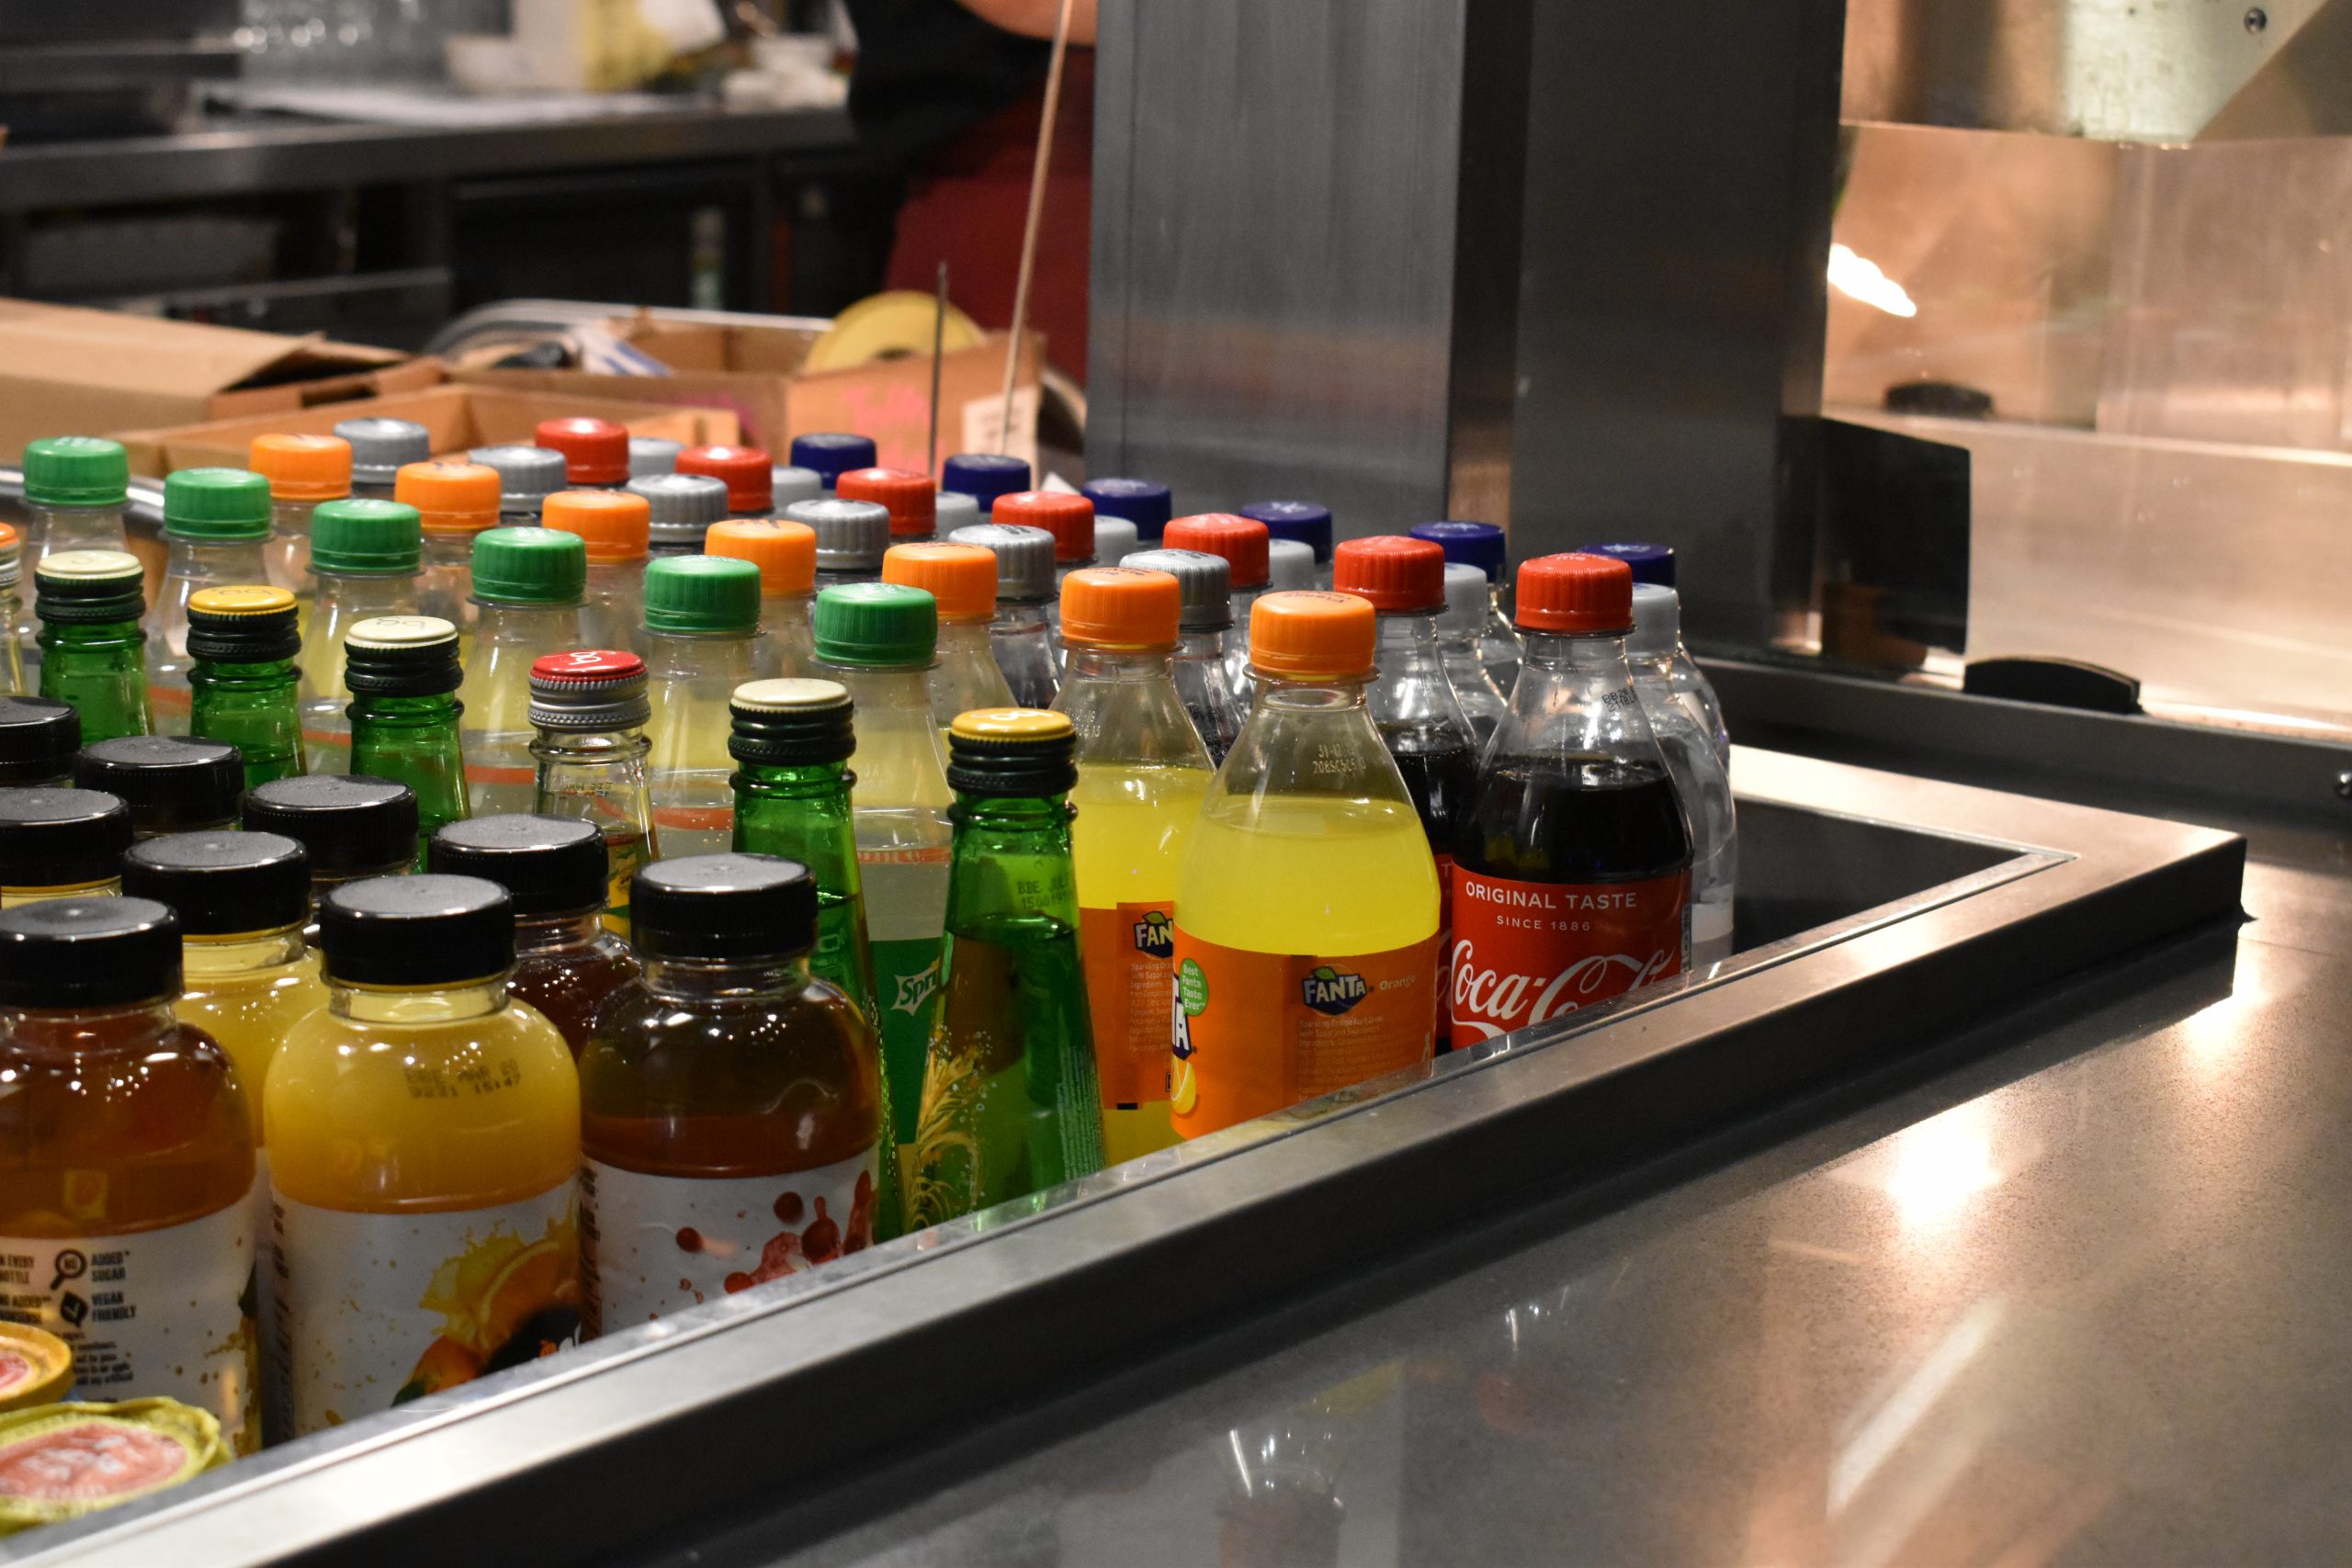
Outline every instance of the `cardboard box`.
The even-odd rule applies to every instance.
[[[46,436],[181,425],[413,390],[442,379],[439,363],[383,349],[334,343],[315,334],[300,337],[0,299],[0,460],[13,464],[26,442]]]
[[[459,454],[475,446],[532,440],[537,424],[547,419],[574,416],[603,418],[626,425],[633,434],[667,437],[691,445],[736,442],[741,436],[737,416],[725,409],[683,408],[641,400],[621,401],[554,392],[448,385],[423,391],[172,428],[105,432],[128,446],[133,473],[157,475],[197,465],[245,466],[252,438],[262,434],[331,434],[335,423],[354,417],[389,417],[413,421],[427,428],[435,455]]]
[[[626,376],[568,370],[452,370],[452,380],[465,384],[729,409],[741,421],[743,440],[768,448],[782,463],[793,435],[823,431],[858,432],[875,438],[882,465],[928,472],[933,466],[927,452],[932,358],[927,355],[876,361],[842,369],[804,373],[799,367],[820,332],[794,327],[680,323],[646,316],[610,323],[617,334],[672,367],[669,376]],[[939,455],[995,450],[1001,416],[1006,334],[997,333],[941,357]],[[1013,434],[1006,450],[1035,463],[1042,336],[1030,333],[1013,400]]]

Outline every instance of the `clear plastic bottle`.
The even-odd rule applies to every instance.
[[[629,933],[628,887],[637,867],[660,857],[662,852],[652,810],[647,762],[652,748],[644,729],[651,715],[646,667],[638,656],[619,650],[589,649],[541,655],[530,667],[530,721],[537,733],[530,747],[537,767],[534,812],[584,820],[600,829],[605,840],[607,879],[604,919],[606,928],[624,937]]]
[[[1269,590],[1269,532],[1261,522],[1228,513],[1204,513],[1172,519],[1163,535],[1164,547],[1215,554],[1227,561],[1231,583],[1231,631],[1227,637],[1227,680],[1238,705],[1247,713],[1255,693],[1250,671],[1249,635],[1255,602]]]
[[[1099,527],[1104,519],[1120,517],[1134,527],[1137,549],[1159,548],[1164,529],[1173,515],[1170,487],[1156,481],[1132,478],[1113,477],[1087,480],[1080,491],[1094,505]]]
[[[812,620],[817,556],[817,536],[808,525],[786,520],[728,520],[709,527],[704,547],[707,555],[747,560],[759,569],[761,584],[760,642],[757,664],[759,678],[807,677],[813,666]]]
[[[347,500],[322,503],[312,511],[310,539],[312,599],[300,664],[304,739],[324,772],[343,772],[351,735],[346,709],[353,694],[344,682],[344,644],[355,626],[373,618],[418,615],[422,545],[420,515],[413,507],[388,501]]]
[[[729,445],[706,445],[686,448],[677,458],[677,473],[718,479],[726,489],[728,515],[737,518],[767,518],[773,516],[773,461],[767,450],[757,446]]]
[[[1476,566],[1487,575],[1489,584],[1489,604],[1480,636],[1480,657],[1493,681],[1507,698],[1511,692],[1521,655],[1521,639],[1503,606],[1502,591],[1507,570],[1508,540],[1503,528],[1482,522],[1450,520],[1416,525],[1410,531],[1411,536],[1439,543],[1449,561]]]
[[[119,893],[121,858],[133,842],[132,818],[127,804],[108,793],[68,787],[0,788],[0,909],[61,898],[108,897]]]
[[[28,442],[23,453],[22,495],[26,523],[25,555],[36,564],[52,554],[80,550],[125,550],[128,547],[124,513],[128,495],[129,466],[127,449],[119,443],[100,437],[58,436]]]
[[[50,555],[36,569],[35,611],[41,622],[40,695],[70,703],[79,712],[85,743],[152,731],[140,619],[144,606],[144,573],[137,558],[121,550],[74,550]]]
[[[1060,636],[1058,596],[1061,585],[1072,572],[1096,565],[1093,504],[1082,495],[1055,491],[1025,491],[996,496],[989,515],[995,525],[1039,528],[1053,536],[1055,543],[1055,598],[1046,607],[1048,636],[1058,666],[1067,663]]]
[[[0,695],[0,787],[17,788],[62,787],[70,784],[74,758],[81,746],[81,719],[69,703],[30,695]]]
[[[648,653],[643,638],[645,579],[650,559],[650,508],[644,497],[623,490],[568,490],[547,497],[540,514],[546,527],[577,535],[586,543],[587,574],[581,633],[587,646]]]
[[[707,530],[728,516],[728,492],[725,481],[704,474],[665,473],[631,479],[627,489],[645,499],[649,506],[650,553],[653,558],[702,552]]]
[[[1445,573],[1446,609],[1438,620],[1438,643],[1445,672],[1481,752],[1509,705],[1480,657],[1480,637],[1490,604],[1490,587],[1483,570],[1464,563],[1447,562]]]
[[[307,608],[312,587],[310,557],[312,511],[319,503],[349,498],[351,491],[351,450],[348,443],[334,435],[273,434],[257,435],[249,446],[248,467],[269,480],[273,501],[272,536],[265,555],[269,584],[295,593]]]
[[[423,567],[418,593],[420,613],[452,621],[465,637],[472,633],[478,612],[472,598],[471,571],[474,545],[481,534],[501,524],[502,481],[497,471],[483,464],[458,461],[413,462],[399,469],[394,480],[394,499],[418,510],[423,540]]]
[[[167,563],[160,589],[143,618],[149,704],[156,733],[188,734],[191,704],[188,604],[193,594],[209,588],[266,584],[265,547],[270,536],[272,502],[267,479],[246,470],[220,468],[178,469],[164,481],[164,531],[167,545]]]
[[[939,618],[936,660],[926,682],[932,717],[944,737],[956,716],[966,711],[1015,706],[1013,696],[993,654],[989,635],[997,590],[997,561],[993,552],[977,546],[948,542],[894,545],[884,558],[883,581],[921,589],[933,595]]]
[[[996,558],[996,605],[989,634],[991,652],[1017,706],[1051,707],[1059,686],[1059,665],[1049,628],[1048,607],[1055,594],[1053,536],[1028,526],[981,524],[954,529],[948,541],[989,549]]]
[[[479,619],[459,692],[469,813],[476,816],[530,811],[536,802],[538,765],[532,750],[537,733],[530,716],[531,672],[536,660],[551,649],[574,649],[582,642],[582,617],[587,564],[583,541],[576,535],[546,528],[498,527],[477,536],[469,580]]]
[[[468,455],[469,461],[490,468],[499,474],[501,486],[500,520],[505,525],[541,526],[546,498],[566,488],[567,467],[562,454],[548,448],[515,443],[472,448]]]
[[[345,640],[345,683],[352,692],[350,770],[355,773],[405,784],[415,794],[419,833],[426,838],[442,825],[469,816],[457,693],[463,677],[455,626],[432,616],[382,617],[358,624]]]
[[[1272,543],[1289,541],[1306,545],[1312,552],[1314,582],[1306,586],[1330,589],[1334,574],[1334,534],[1332,514],[1328,507],[1307,501],[1268,501],[1247,503],[1238,508],[1238,514],[1266,524]]]
[[[829,497],[818,501],[795,502],[785,508],[785,519],[809,527],[817,537],[816,583],[820,593],[827,587],[877,581],[883,558],[889,546],[889,513],[880,503]]]
[[[938,493],[929,475],[909,470],[876,467],[844,471],[834,482],[840,499],[868,502],[884,506],[889,516],[891,545],[927,542],[937,536]]]
[[[1030,491],[1033,488],[1032,469],[1026,460],[1005,454],[953,454],[942,463],[939,490],[970,495],[975,500],[982,521],[991,521],[993,502],[1004,494]]]
[[[316,946],[318,905],[335,888],[350,883],[407,872],[419,857],[417,796],[408,786],[388,779],[341,774],[316,774],[278,780],[250,790],[242,804],[242,824],[249,831],[281,835],[304,844],[311,886],[305,937]]]
[[[1229,567],[1223,558],[1196,551],[1159,547],[1129,555],[1125,564],[1132,569],[1165,572],[1178,579],[1182,597],[1178,637],[1171,658],[1171,676],[1179,695],[1215,766],[1221,763],[1239,734],[1243,715],[1233,695],[1227,672],[1225,643],[1230,622]]]
[[[331,433],[351,446],[351,494],[355,499],[401,500],[396,493],[398,471],[403,467],[427,461],[432,457],[431,438],[427,428],[413,422],[389,417],[372,416],[340,421]]]
[[[187,648],[191,657],[188,673],[192,695],[189,731],[196,738],[233,745],[242,756],[245,788],[308,772],[301,730],[296,660],[300,645],[297,601],[284,590],[255,584],[201,589],[188,599]]]
[[[1678,603],[1678,634],[1670,667],[1670,684],[1676,695],[1690,712],[1702,733],[1709,737],[1719,761],[1727,773],[1730,761],[1728,735],[1719,697],[1679,637]],[[1636,585],[1651,584],[1671,589],[1676,588],[1676,554],[1673,547],[1651,543],[1627,542],[1589,546],[1587,550],[1626,561]]]
[[[591,417],[568,417],[541,421],[534,430],[535,446],[560,453],[566,462],[565,484],[571,490],[607,490],[625,486],[630,475],[628,430],[616,423]]]
[[[1687,817],[1692,839],[1690,933],[1692,966],[1703,975],[1732,955],[1734,936],[1734,903],[1737,866],[1736,818],[1727,773],[1699,717],[1674,685],[1674,671],[1680,649],[1678,601],[1673,589],[1651,583],[1636,583],[1633,592],[1634,630],[1627,641],[1627,658],[1634,686]]]
[[[665,858],[722,852],[732,840],[734,764],[729,753],[729,700],[737,687],[759,676],[761,583],[759,570],[749,561],[719,556],[669,557],[647,570],[644,642],[653,715],[647,777]]]
[[[141,840],[168,834],[234,828],[244,786],[243,759],[234,745],[190,737],[131,736],[88,743],[74,761],[74,784],[80,790],[103,792],[125,802],[131,814],[135,839]]]
[[[876,443],[865,435],[844,433],[809,433],[793,436],[789,453],[790,465],[815,473],[827,495],[833,493],[839,474],[846,471],[873,468],[878,459]]]

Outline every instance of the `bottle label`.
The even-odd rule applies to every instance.
[[[1080,908],[1080,942],[1096,1055],[1102,1106],[1107,1110],[1164,1100],[1169,1097],[1169,1024],[1172,982],[1174,931],[1170,900]]]
[[[1450,852],[1431,846],[1440,891],[1438,949],[1441,958],[1442,982],[1444,958],[1453,952],[1453,924],[1452,894],[1456,862]],[[1450,987],[1440,983],[1434,1051],[1442,1055],[1452,1049],[1452,1010]]]
[[[1438,994],[1438,939],[1435,932],[1417,943],[1384,952],[1337,956],[1267,953],[1229,948],[1195,938],[1178,926],[1173,942],[1170,1100],[1171,1122],[1181,1136],[1194,1137],[1386,1073],[1427,1062],[1432,1056]]]
[[[896,1143],[904,1150],[914,1142],[919,1115],[923,1070],[943,981],[944,930],[951,852],[943,844],[859,852],[858,858],[867,915],[878,1032],[891,1092]]]
[[[1500,878],[1455,865],[1452,876],[1453,946],[1448,967],[1453,1046],[1460,1048],[1623,995],[1640,986],[1681,973],[1687,961],[1690,875],[1687,868],[1664,877],[1611,884],[1541,883]]]
[[[278,1293],[277,1336],[271,1349],[290,1405],[292,1431],[299,1436],[338,1425],[576,1344],[582,1327],[573,1182],[568,1179],[537,1197],[490,1208],[421,1213],[356,1213],[316,1207],[278,1194],[274,1205],[275,1286]]]
[[[853,1158],[802,1171],[752,1178],[694,1179],[646,1174],[588,1159],[582,1171],[582,1268],[588,1336],[613,1332],[809,1269],[873,1245],[879,1166],[876,1148]]]
[[[240,1454],[255,1451],[260,1440],[254,1292],[253,1204],[249,1196],[202,1218],[150,1231],[61,1238],[0,1237],[0,1319],[37,1326],[63,1339],[74,1350],[74,1399],[109,1402],[136,1397],[167,1396],[209,1412]],[[99,1173],[83,1173],[70,1179],[104,1180]]]

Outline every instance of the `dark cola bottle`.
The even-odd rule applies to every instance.
[[[1632,682],[1624,641],[1632,626],[1632,572],[1623,560],[1566,553],[1525,562],[1517,575],[1516,623],[1526,650],[1510,705],[1485,755],[1456,852],[1450,897],[1452,928],[1449,970],[1453,1041],[1457,1048],[1572,1012],[1683,971],[1689,961],[1692,849],[1689,823]]]

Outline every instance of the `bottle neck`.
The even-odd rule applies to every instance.
[[[661,630],[649,626],[644,629],[648,671],[657,679],[666,675],[705,672],[734,665],[747,671],[756,644],[757,627],[695,633]]]
[[[507,1005],[507,973],[458,984],[410,987],[380,986],[329,978],[331,1013],[357,1021],[411,1024],[455,1022],[487,1017],[503,1010]]]
[[[1257,707],[1287,715],[1310,716],[1344,713],[1363,708],[1371,675],[1338,680],[1302,681],[1270,674],[1252,667],[1257,682]]]
[[[793,953],[744,958],[656,957],[643,954],[643,983],[655,996],[684,1001],[704,1001],[786,996],[806,988],[810,982],[807,951]]]
[[[1573,635],[1524,631],[1521,660],[1497,747],[1499,752],[1545,756],[1609,756],[1630,761],[1645,755],[1655,761],[1656,746],[1632,682],[1623,635]]]
[[[1107,648],[1080,643],[1069,643],[1067,679],[1073,683],[1080,681],[1136,684],[1167,679],[1171,650],[1168,648]]]
[[[848,797],[853,779],[843,761],[804,764],[740,763],[738,776],[759,793],[779,798],[813,801]]]
[[[191,664],[188,676],[192,684],[211,684],[262,694],[280,687],[289,694],[299,682],[298,668],[292,659],[255,661],[220,661],[200,659]]]
[[[650,739],[642,728],[629,728],[606,730],[576,731],[539,728],[530,749],[535,756],[545,761],[580,767],[616,766],[641,761],[650,752]]]
[[[990,626],[991,633],[996,636],[1035,633],[1042,636],[1048,628],[1047,604],[1041,603],[1035,604],[1000,601]]]
[[[128,620],[90,623],[43,621],[40,639],[45,648],[71,649],[81,649],[110,651],[141,646],[143,638],[139,620],[132,618]]]
[[[1197,629],[1181,632],[1171,657],[1176,660],[1223,660],[1225,635],[1222,629]]]
[[[595,945],[603,930],[600,910],[591,908],[552,916],[518,919],[515,928],[515,945],[518,955],[582,950]]]
[[[981,831],[1000,840],[1035,836],[1066,839],[1074,815],[1064,795],[1020,796],[984,795],[958,790],[953,817],[959,827]],[[996,847],[1017,850],[1023,846],[1000,842]]]
[[[355,727],[368,722],[400,728],[422,728],[444,724],[455,728],[460,708],[455,692],[416,695],[393,695],[378,693],[356,694],[348,708]]]
[[[314,570],[316,602],[322,604],[332,604],[354,611],[395,610],[404,605],[413,594],[414,572],[382,574],[348,574]]]
[[[1408,672],[1441,677],[1435,615],[1422,613],[1384,613],[1377,616],[1375,658],[1379,680],[1385,682]]]
[[[210,540],[171,537],[166,566],[166,576],[215,580],[263,572],[263,540]]]
[[[266,970],[291,964],[303,957],[307,947],[302,926],[298,924],[269,931],[225,936],[190,936],[183,942],[184,970],[188,977],[225,976]]]
[[[141,1049],[176,1025],[170,997],[134,1002],[46,1009],[0,1010],[0,1030],[14,1048],[64,1051],[78,1054]]]
[[[567,640],[575,636],[581,606],[578,601],[562,604],[522,603],[486,599],[477,596],[473,599],[480,611],[475,635],[477,646],[491,642],[535,646]]]

